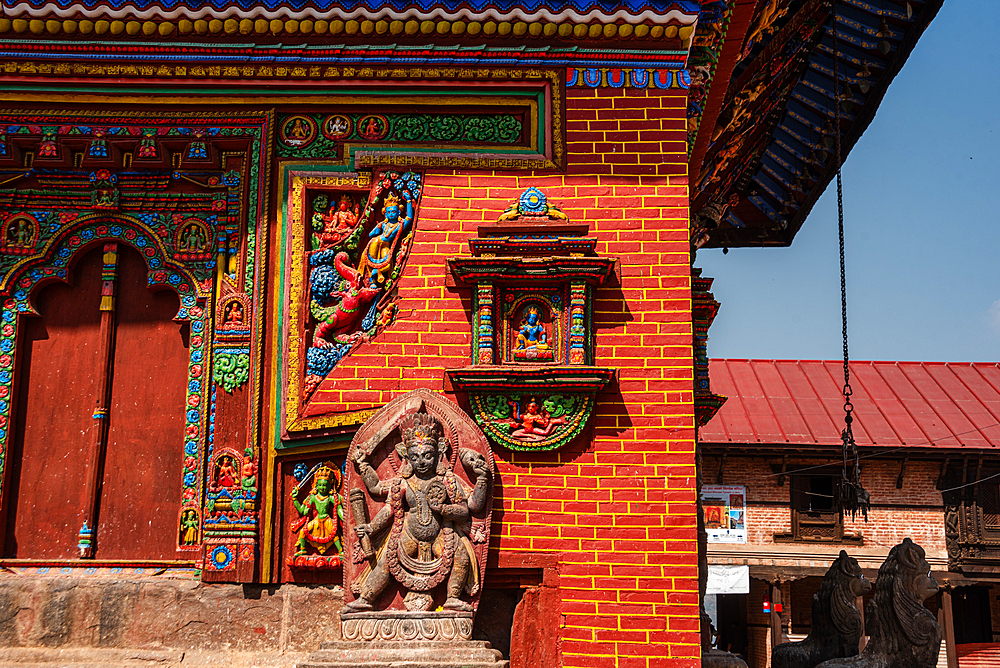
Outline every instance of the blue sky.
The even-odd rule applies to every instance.
[[[946,0],[887,93],[874,120],[843,166],[850,348],[852,360],[1000,361],[1000,107],[1000,76],[994,68],[1000,63],[1000,22],[994,0]],[[835,182],[831,182],[789,248],[700,250],[695,264],[716,280],[712,291],[723,306],[709,333],[708,353],[711,357],[809,359],[836,359],[842,356]]]

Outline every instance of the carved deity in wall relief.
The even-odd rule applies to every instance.
[[[351,593],[341,615],[346,624],[352,617],[375,613],[400,616],[419,614],[470,618],[478,602],[485,565],[491,518],[494,462],[485,437],[453,403],[427,390],[417,390],[389,403],[357,433],[348,455],[349,506],[346,537],[349,560],[345,565],[345,583]]]
[[[463,592],[473,596],[479,589],[479,567],[469,533],[471,529],[470,513],[485,509],[492,478],[490,468],[481,454],[466,449],[458,453],[462,464],[473,474],[476,482],[470,491],[450,470],[448,455],[449,446],[438,421],[426,413],[415,413],[401,424],[403,439],[396,450],[403,462],[397,477],[381,480],[360,449],[355,452],[354,464],[371,497],[386,498],[386,503],[371,521],[357,524],[355,530],[366,554],[371,553],[374,562],[355,581],[359,597],[344,607],[350,611],[371,610],[376,599],[393,579],[407,590],[404,602],[408,610],[429,610],[433,599],[428,592],[443,582],[447,582],[447,597],[443,604],[445,610],[472,611],[472,606],[461,599]]]

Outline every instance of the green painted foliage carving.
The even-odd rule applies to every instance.
[[[249,377],[250,358],[249,353],[239,353],[217,352],[214,359],[213,372],[214,381],[228,393],[232,393],[234,389],[240,387],[248,381]]]

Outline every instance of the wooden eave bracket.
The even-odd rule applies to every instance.
[[[896,484],[896,489],[902,489],[903,481],[907,464],[909,459],[909,455],[905,455],[901,463],[899,473],[897,477]]]
[[[939,491],[944,490],[944,481],[947,474],[948,469],[950,462],[950,457],[946,457],[943,463],[937,480],[935,484],[935,489]]]
[[[468,367],[445,370],[446,381],[453,389],[466,392],[500,392],[514,388],[525,390],[533,388],[543,389],[547,392],[570,391],[596,393],[615,377],[616,369],[610,368],[587,366],[499,366],[476,365]]]
[[[783,456],[782,461],[780,473],[777,480],[777,486],[784,486],[785,480],[785,474],[787,470],[788,458],[787,454]]]

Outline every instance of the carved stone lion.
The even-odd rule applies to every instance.
[[[874,596],[866,608],[867,627],[870,638],[864,650],[855,657],[830,660],[820,664],[821,668],[934,668],[939,655],[942,631],[934,615],[923,606],[923,601],[938,592],[938,585],[931,575],[924,549],[907,538],[892,549],[879,571]]]
[[[778,645],[772,652],[772,668],[814,668],[821,663],[830,659],[855,656],[858,652],[859,642],[862,633],[862,617],[854,603],[855,599],[871,590],[871,583],[864,577],[856,559],[850,556],[842,549],[837,559],[832,563],[812,601],[812,627],[808,636],[800,642],[789,642]]]

